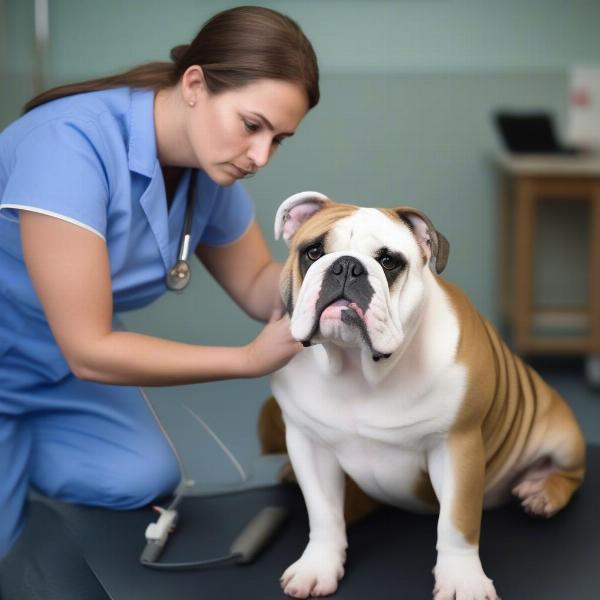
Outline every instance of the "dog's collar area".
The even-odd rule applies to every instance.
[[[373,349],[369,340],[368,344],[372,352],[372,359],[375,363],[383,359],[387,359],[391,357],[392,353],[383,353]],[[301,343],[305,348],[313,346],[311,339],[308,340],[302,340]]]

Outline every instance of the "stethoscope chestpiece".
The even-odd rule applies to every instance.
[[[169,271],[166,276],[166,285],[169,290],[179,292],[184,290],[187,286],[191,278],[191,270],[187,261],[180,259],[175,264]]]

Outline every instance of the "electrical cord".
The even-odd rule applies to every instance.
[[[170,533],[175,529],[178,518],[177,508],[186,494],[186,490],[195,483],[184,476],[170,504],[165,508],[154,506],[154,510],[159,513],[158,521],[149,524],[145,530],[146,544],[140,558],[140,562],[144,567],[166,571],[181,571],[198,569],[231,563],[247,564],[255,558],[280,528],[287,518],[287,511],[281,507],[268,506],[262,509],[246,526],[235,539],[230,548],[230,554],[224,556],[189,562],[171,563],[158,562]],[[234,466],[240,475],[242,482],[246,482],[249,478],[243,468],[229,449],[205,421],[184,403],[183,406],[214,440]]]
[[[239,555],[228,555],[223,557],[193,562],[169,563],[163,563],[147,561],[140,559],[141,564],[146,567],[157,570],[170,571],[181,571],[194,570],[231,563],[236,561]]]
[[[164,547],[168,535],[175,525],[177,517],[177,512],[161,509],[161,515],[158,522],[150,524],[146,532],[147,542],[139,561],[145,567],[162,570],[175,571],[198,569],[233,562],[240,564],[246,564],[252,562],[272,538],[286,520],[288,513],[283,507],[267,506],[259,511],[234,540],[230,548],[230,554],[224,556],[190,562],[172,563],[163,563],[157,562]],[[148,530],[155,537],[149,537]]]

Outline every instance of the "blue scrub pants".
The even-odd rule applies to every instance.
[[[0,389],[0,559],[8,552],[23,528],[27,493],[30,485],[49,497],[68,502],[117,509],[131,509],[145,505],[157,497],[172,492],[179,482],[181,476],[178,459],[138,388],[102,385],[83,381],[69,375],[59,381],[50,384],[23,386],[16,390]]]

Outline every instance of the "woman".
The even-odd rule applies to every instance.
[[[274,11],[258,7],[241,7],[221,12],[207,22],[190,45],[174,48],[171,63],[151,63],[113,77],[53,89],[27,103],[26,113],[0,135],[0,477],[0,557],[8,552],[23,526],[23,511],[28,485],[63,501],[122,509],[135,508],[173,490],[181,477],[177,460],[137,386],[186,384],[237,377],[257,377],[278,369],[302,348],[290,337],[288,318],[270,320],[255,340],[243,347],[210,347],[185,344],[118,330],[113,326],[114,313],[144,306],[166,291],[166,275],[178,258],[190,186],[192,182],[191,247],[228,294],[252,317],[266,321],[280,308],[277,290],[280,265],[274,262],[254,218],[251,201],[237,180],[257,172],[266,165],[279,144],[293,134],[307,111],[319,102],[318,69],[313,48],[294,21]]]

